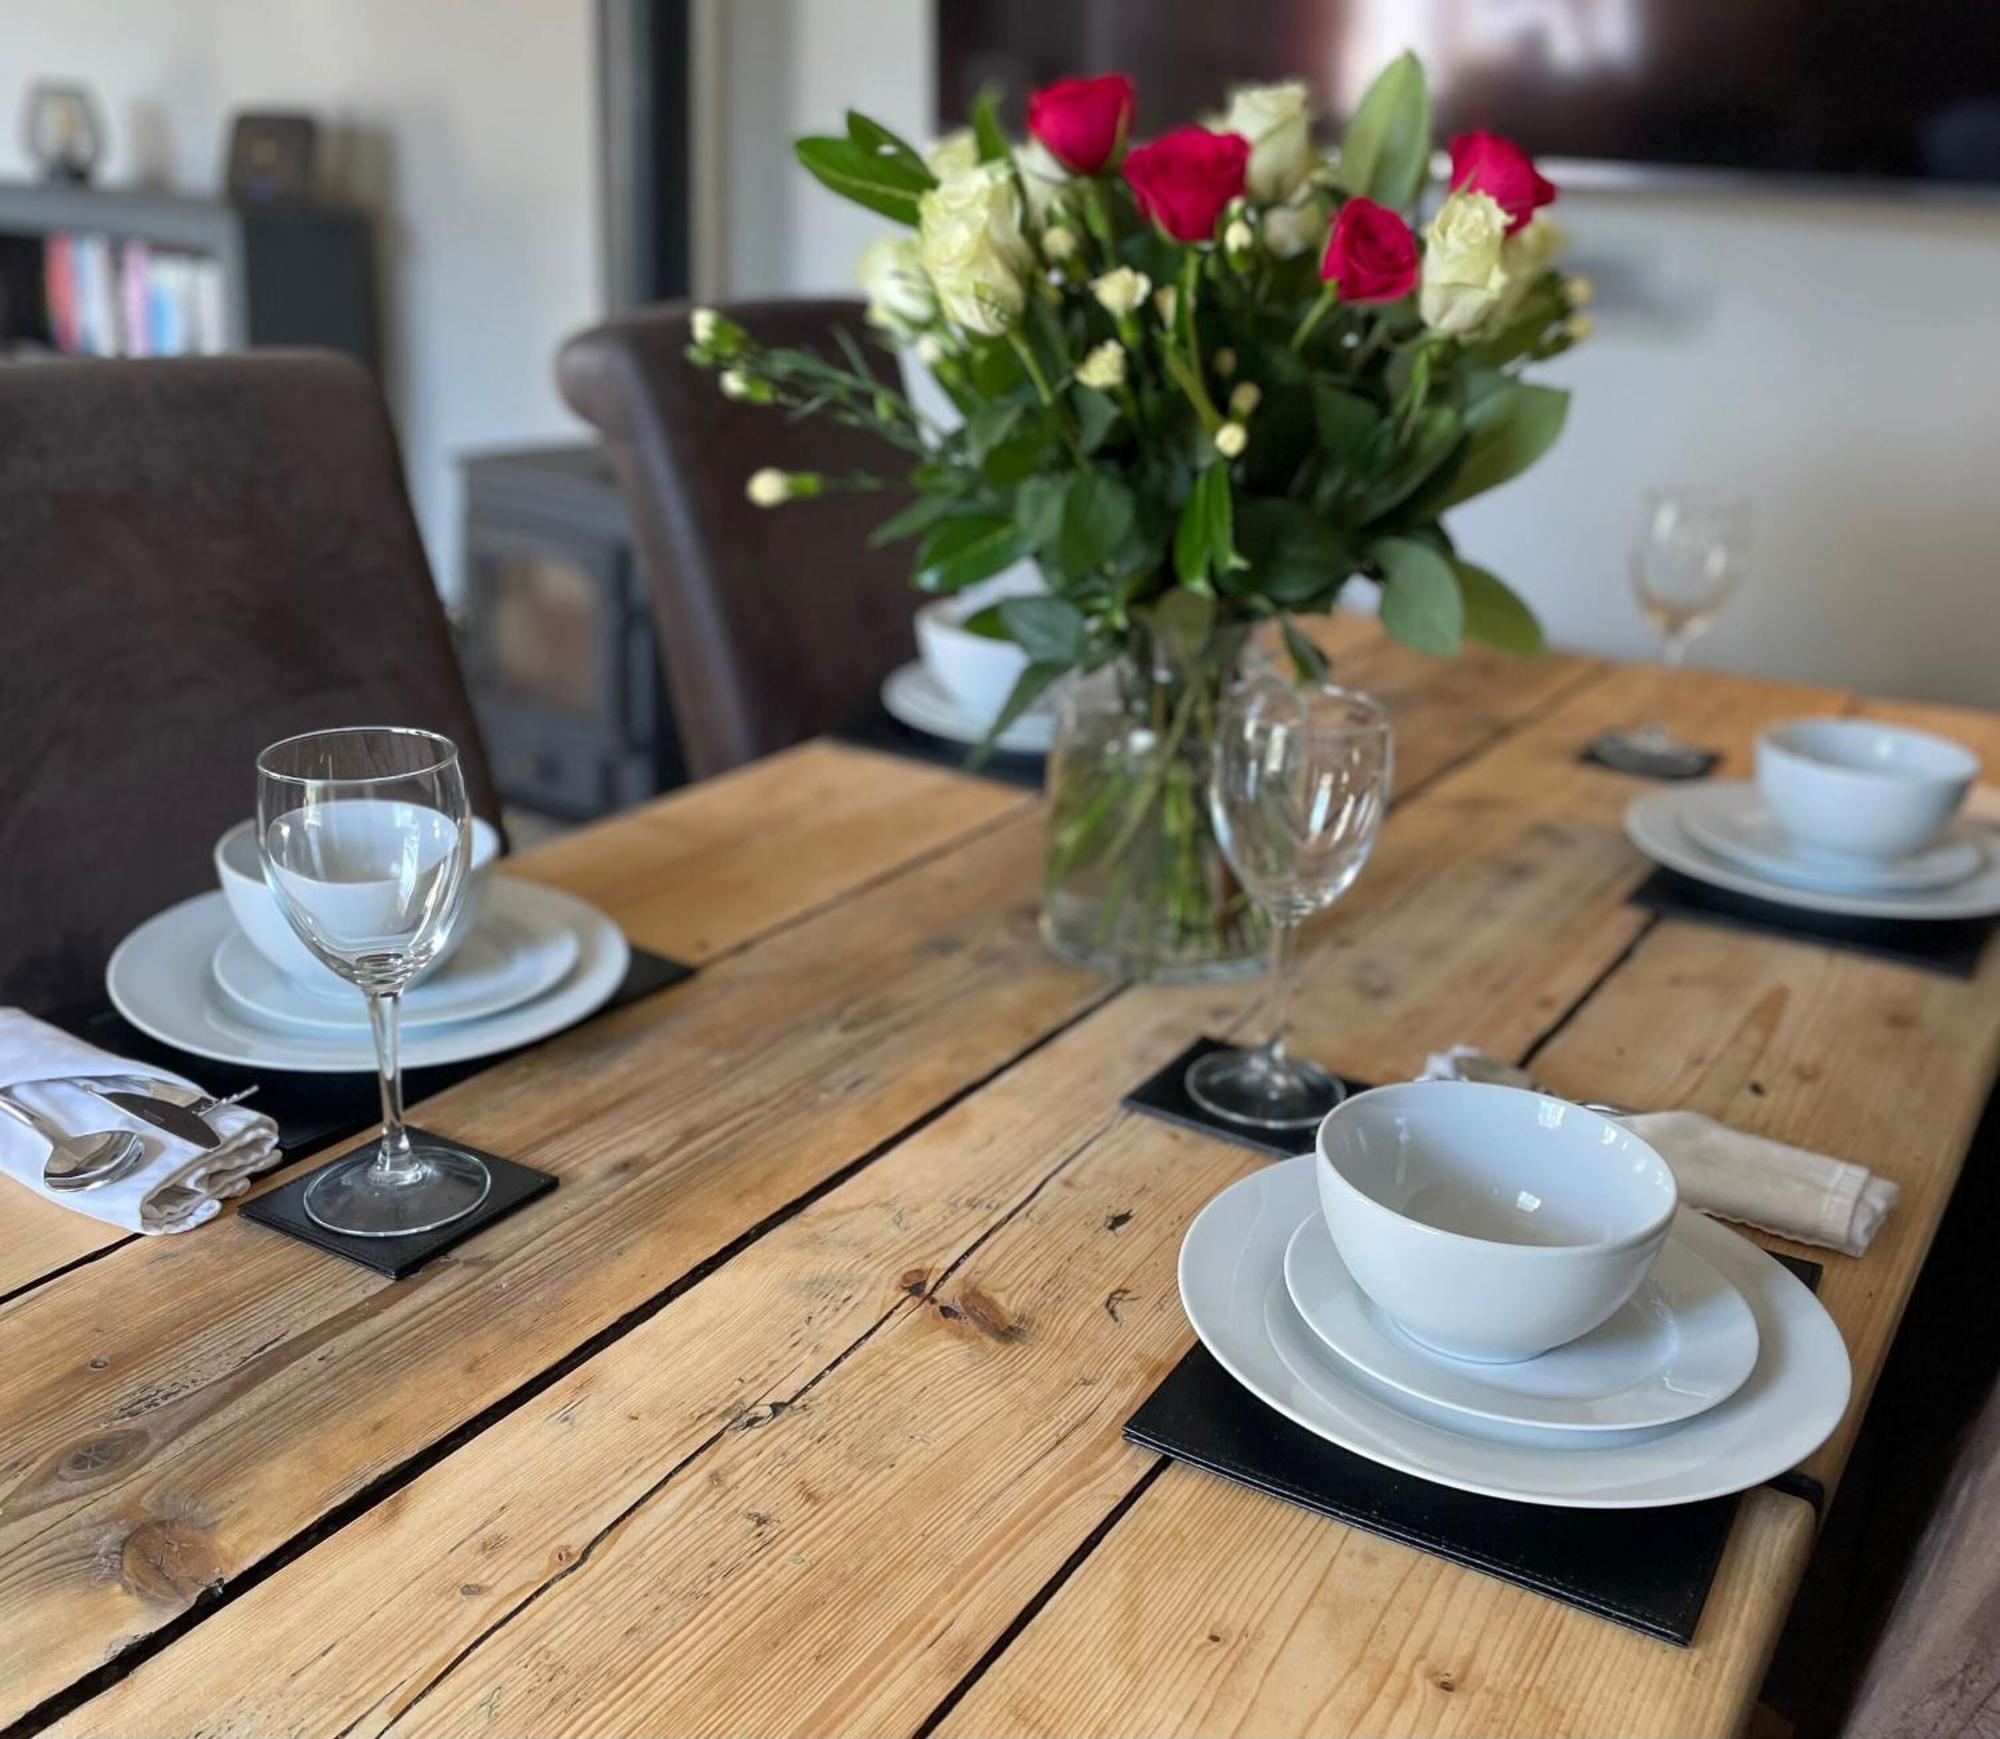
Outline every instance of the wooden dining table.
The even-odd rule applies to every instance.
[[[1176,1292],[1176,1252],[1196,1210],[1264,1160],[1243,1147],[1121,1108],[1120,1096],[1198,1036],[1251,1030],[1258,988],[1116,984],[1058,963],[1036,934],[1043,806],[1031,791],[820,740],[513,857],[508,872],[576,892],[697,975],[497,1065],[414,1108],[421,1125],[555,1173],[560,1187],[395,1284],[230,1214],[185,1236],[133,1239],[10,1190],[0,1241],[0,1729],[130,1735],[1729,1733],[1745,1722],[1815,1540],[1814,1507],[1770,1486],[1746,1493],[1692,1647],[1683,1648],[1139,1450],[1120,1426],[1193,1341]],[[1735,1126],[1863,1162],[1901,1185],[1901,1201],[1863,1258],[1762,1240],[1825,1263],[1820,1295],[1849,1345],[1856,1381],[1844,1423],[1804,1467],[1832,1495],[2000,1061],[2000,947],[1969,980],[1824,944],[1646,910],[1628,898],[1651,870],[1620,825],[1640,782],[1578,759],[1595,733],[1660,715],[1743,772],[1756,728],[1777,715],[1849,711],[1941,729],[2000,767],[2000,716],[1562,654],[1424,659],[1345,617],[1324,631],[1339,677],[1386,700],[1397,732],[1398,798],[1367,872],[1303,939],[1295,1044],[1356,1079],[1401,1079],[1455,1041],[1525,1063],[1556,1092],[1644,1107],[1697,1107]]]

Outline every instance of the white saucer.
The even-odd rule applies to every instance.
[[[885,709],[899,721],[925,734],[972,746],[984,740],[987,721],[969,715],[921,662],[913,661],[892,672],[884,681],[880,695]],[[995,743],[996,749],[1012,753],[1045,754],[1051,749],[1055,719],[1049,711],[1031,709],[1011,724]]]
[[[277,1025],[239,1010],[216,985],[210,967],[221,942],[235,929],[224,896],[217,890],[178,904],[148,920],[121,942],[106,968],[107,991],[118,1012],[148,1035],[195,1055],[253,1068],[316,1073],[372,1073],[376,1065],[369,1036]],[[488,892],[511,912],[534,909],[537,927],[563,927],[578,939],[578,959],[561,981],[543,994],[491,1017],[422,1029],[406,1035],[400,1051],[404,1067],[417,1068],[485,1057],[536,1042],[580,1021],[607,1001],[622,983],[629,964],[629,948],[620,929],[593,906],[556,890],[495,875]]]
[[[2000,857],[1989,851],[1979,871],[1948,887],[1896,893],[1859,893],[1801,886],[1739,866],[1693,842],[1680,820],[1694,787],[1669,787],[1635,799],[1626,812],[1625,830],[1633,845],[1655,862],[1706,884],[1802,910],[1903,920],[1956,920],[1988,917],[2000,912]]]
[[[1808,1290],[1776,1261],[1717,1223],[1683,1209],[1674,1233],[1742,1295],[1757,1319],[1760,1343],[1756,1367],[1735,1395],[1695,1418],[1663,1429],[1590,1435],[1491,1425],[1455,1415],[1462,1428],[1450,1429],[1416,1411],[1424,1406],[1344,1367],[1321,1347],[1291,1305],[1282,1277],[1284,1247],[1318,1202],[1311,1155],[1260,1168],[1218,1195],[1198,1214],[1183,1243],[1179,1268],[1183,1305],[1203,1345],[1251,1393],[1307,1430],[1378,1463],[1451,1487],[1511,1500],[1573,1508],[1639,1508],[1684,1503],[1748,1488],[1791,1468],[1827,1438],[1845,1411],[1852,1382],[1847,1354],[1837,1328]]]
[[[577,934],[550,907],[521,892],[531,884],[496,879],[476,928],[441,967],[404,993],[401,1006],[404,1029],[491,1017],[544,993],[560,982],[575,964],[581,947]],[[370,1032],[366,1004],[359,992],[344,986],[325,989],[298,981],[272,964],[238,928],[222,940],[211,960],[211,974],[226,996],[251,1016],[285,1025],[362,1035]]]
[[[1677,1423],[1719,1404],[1739,1388],[1756,1364],[1758,1337],[1755,1317],[1741,1296],[1681,1238],[1671,1236],[1635,1297],[1592,1334],[1518,1364],[1469,1364],[1426,1351],[1400,1331],[1361,1291],[1341,1261],[1319,1211],[1297,1229],[1284,1251],[1284,1277],[1289,1296],[1304,1323],[1338,1356],[1383,1384],[1446,1410],[1494,1422],[1582,1432],[1647,1428]]]
[[[1987,859],[1981,834],[1963,825],[1922,851],[1888,863],[1871,863],[1817,852],[1790,839],[1766,809],[1753,781],[1713,781],[1686,788],[1679,810],[1680,824],[1696,845],[1752,873],[1806,887],[1860,894],[1896,894],[1954,886],[1979,872]]]

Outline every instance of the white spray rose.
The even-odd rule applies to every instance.
[[[858,264],[858,276],[868,301],[866,318],[871,325],[901,337],[908,337],[936,317],[937,302],[919,259],[915,239],[901,232],[879,237],[864,250]]]
[[[1502,245],[1500,259],[1506,282],[1494,314],[1496,325],[1509,319],[1535,283],[1568,246],[1567,233],[1558,220],[1544,212],[1537,212],[1526,225],[1506,238]]]
[[[745,494],[750,502],[761,507],[775,507],[789,500],[791,495],[791,478],[781,469],[767,467],[757,471],[747,480]]]
[[[1419,300],[1420,315],[1427,326],[1446,334],[1461,335],[1480,325],[1495,309],[1507,284],[1507,275],[1501,259],[1508,221],[1507,213],[1490,195],[1460,190],[1447,198],[1427,228]]]
[[[1316,247],[1324,247],[1328,233],[1328,220],[1325,212],[1316,200],[1308,199],[1299,204],[1275,206],[1264,213],[1262,227],[1264,244],[1270,253],[1281,259],[1291,259]]]
[[[1218,427],[1213,437],[1213,443],[1217,451],[1226,459],[1238,458],[1246,449],[1248,442],[1248,431],[1243,423],[1232,420],[1223,423]]]
[[[948,178],[921,196],[918,259],[948,320],[965,330],[989,337],[1002,335],[1026,306],[1025,278],[1036,269],[1032,251],[1022,232],[1020,202],[1012,176],[1003,165],[987,163]]]
[[[1058,224],[1047,229],[1042,236],[1042,249],[1045,257],[1053,262],[1061,263],[1073,257],[1077,251],[1079,244],[1076,232],[1065,225]]]
[[[970,127],[955,130],[934,141],[923,154],[926,165],[938,180],[943,181],[979,166],[979,153],[976,137]]]
[[[1037,225],[1044,225],[1068,211],[1075,191],[1074,181],[1068,170],[1038,141],[1030,139],[1015,147],[1013,153],[1014,164],[1019,174],[1031,221]]]
[[[1098,302],[1114,316],[1129,315],[1144,301],[1151,288],[1150,280],[1145,274],[1127,266],[1120,266],[1104,273],[1092,281],[1091,288]]]
[[[1083,385],[1102,391],[1109,391],[1123,385],[1127,378],[1127,354],[1123,346],[1115,341],[1106,341],[1094,347],[1077,366],[1074,377]]]
[[[1246,186],[1251,199],[1266,205],[1286,201],[1305,184],[1316,163],[1311,142],[1307,84],[1292,81],[1266,85],[1241,87],[1232,93],[1230,106],[1218,123],[1218,131],[1238,133],[1253,147],[1246,171]]]

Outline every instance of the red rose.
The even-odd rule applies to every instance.
[[[1097,173],[1116,155],[1130,126],[1134,105],[1134,86],[1126,75],[1114,74],[1091,78],[1061,80],[1029,94],[1027,124],[1029,133],[1071,172],[1087,175]]]
[[[1347,200],[1334,218],[1320,270],[1321,279],[1337,283],[1342,302],[1377,303],[1399,300],[1415,286],[1419,273],[1418,247],[1411,229],[1398,214],[1369,199],[1357,196]]]
[[[1211,239],[1219,216],[1230,201],[1243,193],[1251,144],[1238,134],[1213,132],[1187,125],[1129,153],[1123,169],[1142,213],[1180,242]]]
[[[1530,156],[1511,140],[1495,133],[1475,131],[1459,134],[1450,141],[1451,188],[1487,194],[1508,214],[1510,235],[1524,226],[1537,208],[1554,202],[1558,189],[1537,171]]]

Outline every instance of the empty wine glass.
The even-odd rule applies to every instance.
[[[330,1231],[361,1237],[400,1236],[449,1224],[478,1208],[492,1184],[488,1169],[477,1157],[457,1150],[413,1144],[403,1120],[398,1038],[401,992],[439,950],[465,896],[471,842],[470,809],[456,749],[450,739],[417,729],[369,727],[312,732],[271,745],[257,759],[259,845],[267,883],[291,927],[316,958],[365,994],[380,1074],[383,1130],[378,1143],[321,1172],[304,1194],[305,1212]]]
[[[1208,800],[1218,839],[1240,882],[1270,920],[1272,936],[1266,1039],[1257,1047],[1213,1052],[1191,1064],[1184,1082],[1192,1099],[1215,1115],[1262,1129],[1290,1129],[1312,1125],[1338,1104],[1345,1093],[1338,1079],[1313,1063],[1290,1056],[1286,1047],[1287,950],[1292,931],[1303,919],[1337,901],[1358,876],[1375,842],[1389,795],[1393,756],[1388,714],[1373,698],[1326,684],[1292,687],[1272,676],[1243,686],[1224,704],[1212,758]]]
[[[1751,517],[1748,503],[1707,490],[1685,487],[1645,493],[1630,558],[1632,587],[1648,622],[1661,639],[1663,660],[1671,671],[1683,667],[1689,644],[1707,630],[1741,582],[1748,563]],[[1698,776],[1710,765],[1706,750],[1678,739],[1663,722],[1654,721],[1632,731],[1609,732],[1596,741],[1598,758],[1625,770],[1667,778]]]

